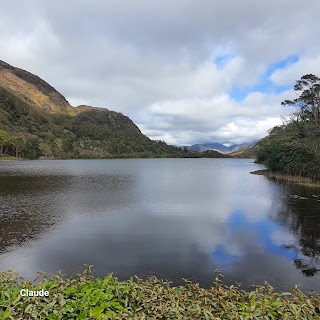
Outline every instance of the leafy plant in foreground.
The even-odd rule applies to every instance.
[[[210,289],[201,288],[198,284],[186,280],[183,286],[173,287],[170,282],[151,277],[145,281],[136,277],[125,281],[118,281],[112,274],[102,278],[93,278],[90,267],[82,273],[68,278],[60,274],[34,282],[19,278],[17,273],[11,271],[0,273],[0,319],[319,319],[319,313],[320,297],[305,295],[297,288],[287,293],[275,293],[272,287],[266,283],[265,286],[257,287],[251,292],[243,291],[239,284],[228,286],[224,285],[219,274]],[[43,289],[50,291],[50,297],[21,297],[19,293],[21,288],[28,288],[32,290]]]

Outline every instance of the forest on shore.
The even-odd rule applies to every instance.
[[[289,118],[283,120],[283,124],[275,127],[270,130],[268,136],[259,141],[256,154],[257,162],[265,164],[268,169],[272,171],[288,175],[305,177],[310,178],[314,181],[320,181],[320,78],[312,74],[308,74],[301,77],[295,84],[293,89],[297,94],[297,98],[293,100],[286,100],[281,103],[284,106],[292,106],[296,108]]]

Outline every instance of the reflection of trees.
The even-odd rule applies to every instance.
[[[309,194],[304,196],[309,197],[309,200],[293,199],[288,198],[280,212],[279,211],[275,219],[291,231],[295,235],[297,240],[295,244],[286,245],[287,248],[293,249],[298,253],[300,257],[294,260],[294,265],[306,276],[313,276],[320,271],[320,203]],[[307,192],[301,188],[294,191],[298,194]]]
[[[107,174],[82,175],[72,175],[24,176],[0,176],[0,252],[6,252],[12,245],[21,245],[28,241],[44,237],[51,229],[55,229],[60,224],[70,215],[90,214],[96,212],[104,212],[121,210],[125,210],[132,201],[134,186],[134,180],[128,175]]]
[[[48,179],[48,177],[6,176],[0,176],[0,252],[5,252],[13,245],[20,245],[25,242],[39,237],[48,232],[49,229],[59,222],[56,215],[52,214],[52,202],[47,199],[53,200],[51,196],[53,190],[62,185],[60,177],[57,177]]]
[[[1,237],[0,238],[0,252],[6,252],[9,246],[16,245],[20,245],[26,241],[36,238],[45,233],[54,225],[54,221],[49,221],[53,219],[39,219],[39,212],[35,212],[31,214],[21,214],[17,216],[12,219],[1,219],[0,226]]]

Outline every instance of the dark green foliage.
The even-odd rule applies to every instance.
[[[297,107],[297,111],[293,113],[290,120],[281,126],[278,126],[269,131],[269,136],[260,141],[257,153],[257,161],[263,163],[273,171],[280,172],[291,175],[299,175],[312,178],[314,180],[320,180],[320,129],[319,125],[320,87],[320,79],[312,75],[307,75],[298,80],[294,88],[295,91],[300,92],[300,96],[293,101],[285,100],[281,105],[293,105]]]
[[[294,106],[298,108],[297,115],[299,120],[305,121],[311,121],[314,125],[315,129],[319,127],[320,103],[320,78],[316,76],[311,74],[303,75],[300,80],[297,80],[293,90],[300,94],[299,97],[293,100],[284,100],[281,104],[285,106],[287,105]]]
[[[8,272],[0,273],[0,319],[159,319],[290,319],[319,319],[319,309],[320,301],[319,297],[303,294],[299,289],[294,289],[290,292],[276,293],[270,285],[259,287],[250,292],[243,291],[238,284],[225,287],[218,274],[212,287],[208,289],[203,289],[197,284],[185,280],[184,286],[172,287],[169,282],[152,277],[144,281],[138,278],[120,282],[111,275],[101,278],[94,279],[89,269],[83,273],[67,278],[59,274],[36,283],[19,278],[14,272]],[[19,293],[22,288],[35,291],[43,289],[49,291],[49,297],[22,297]]]
[[[14,140],[12,138],[6,131],[2,130],[0,130],[0,154],[7,153],[7,150],[11,148],[14,144]]]
[[[29,138],[25,140],[24,139],[22,146],[20,146],[20,150],[19,151],[25,158],[32,159],[37,159],[41,156],[42,152],[41,153],[39,142],[37,138]]]
[[[162,141],[154,141],[143,135],[135,124],[127,117],[119,113],[102,109],[92,108],[72,116],[67,113],[49,113],[35,106],[30,105],[5,89],[0,88],[0,128],[8,137],[10,141],[5,143],[0,140],[1,153],[11,156],[33,159],[41,157],[50,158],[118,158],[187,157],[193,158],[208,157],[227,157],[215,151],[211,152],[201,153],[185,150],[168,145]]]

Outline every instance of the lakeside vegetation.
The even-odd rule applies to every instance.
[[[268,170],[259,170],[251,172],[253,174],[266,176],[267,178],[287,184],[301,185],[304,186],[312,188],[320,188],[320,182],[312,180],[311,178],[306,177],[299,175],[292,175],[284,174],[279,172],[275,172]]]
[[[20,160],[20,158],[17,158],[13,156],[10,156],[0,155],[0,160]]]
[[[299,289],[293,288],[291,292],[275,293],[273,288],[267,284],[255,287],[251,292],[243,291],[239,284],[228,286],[224,285],[218,272],[211,288],[207,289],[201,288],[198,284],[185,280],[184,286],[174,287],[167,281],[163,281],[153,277],[143,280],[137,278],[124,281],[119,281],[111,274],[103,278],[94,278],[89,267],[82,274],[78,274],[69,278],[59,274],[35,282],[19,278],[17,273],[10,271],[0,273],[0,319],[7,319],[302,319],[318,319],[320,314],[320,296],[303,294]],[[20,289],[39,290],[43,289],[49,291],[49,297],[32,297],[20,295]]]
[[[269,135],[265,138],[259,141],[259,147],[257,150],[257,162],[265,164],[267,168],[273,172],[282,174],[293,177],[309,178],[314,182],[320,183],[320,78],[311,74],[301,76],[301,79],[296,81],[294,91],[300,96],[293,100],[286,100],[282,102],[282,106],[294,106],[296,109],[288,120],[284,121],[283,125],[275,127],[269,131]]]

